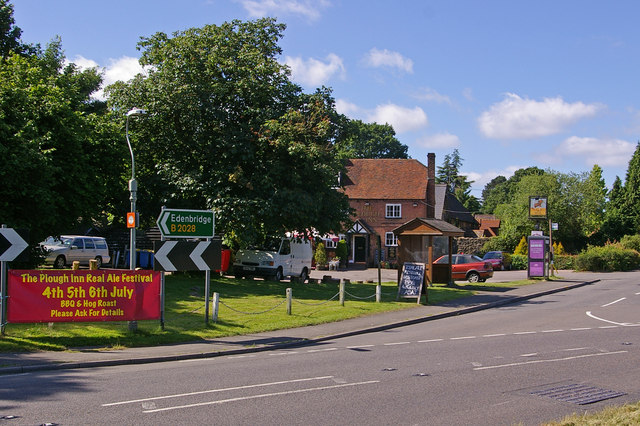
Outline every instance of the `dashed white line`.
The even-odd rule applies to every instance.
[[[334,351],[338,349],[338,348],[333,347],[331,348],[316,349],[308,350],[307,353],[325,352],[332,351]]]
[[[607,307],[624,300],[627,298],[625,297],[619,299],[609,303],[601,306],[602,308]]]
[[[385,343],[384,346],[389,346],[400,345],[404,345],[412,343],[410,342],[394,342],[390,343]]]
[[[449,339],[451,340],[459,340],[474,339],[478,337],[476,336],[465,336],[461,337],[455,337]]]
[[[418,343],[423,343],[440,342],[444,340],[445,339],[441,339],[442,338],[438,339],[434,339],[422,340],[418,341]]]
[[[515,332],[512,334],[517,335],[522,335],[535,334],[538,332],[532,331],[527,331],[523,332]]]
[[[299,353],[296,351],[291,351],[289,352],[282,352],[270,353],[267,355],[272,356],[283,356],[297,354]]]
[[[490,334],[484,335],[481,337],[497,337],[506,336],[506,334],[504,333],[499,333],[495,334]]]
[[[350,349],[355,349],[366,348],[373,347],[376,345],[370,344],[366,345],[364,345],[348,346],[345,348]]]
[[[540,331],[543,333],[551,333],[562,332],[565,330],[559,329],[555,329],[551,330],[546,330]]]
[[[572,331],[581,331],[590,330],[593,328],[589,327],[584,327],[580,328],[575,328],[569,329]]]

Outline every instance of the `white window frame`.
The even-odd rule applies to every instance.
[[[401,204],[386,204],[385,209],[385,218],[401,218],[402,216],[402,209]]]
[[[337,242],[332,239],[326,239],[324,240],[325,246],[325,248],[329,249],[333,249],[337,248]]]
[[[396,235],[392,232],[386,232],[385,235],[385,246],[388,247],[397,247],[398,245],[398,239]]]

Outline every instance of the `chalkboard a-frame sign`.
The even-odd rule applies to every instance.
[[[420,303],[424,283],[425,263],[404,262],[403,268],[398,290],[398,298],[417,298],[417,302]]]

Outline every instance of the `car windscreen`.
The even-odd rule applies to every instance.
[[[495,252],[489,252],[485,254],[484,259],[500,259],[501,257],[501,253]]]

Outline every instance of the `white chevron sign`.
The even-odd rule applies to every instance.
[[[0,261],[12,261],[22,254],[24,250],[28,247],[28,243],[12,228],[0,228]]]
[[[220,269],[221,265],[221,239],[214,239],[210,241],[195,242],[175,241],[156,241],[154,244],[155,257],[154,266],[154,270],[171,272],[180,271],[203,271]]]

